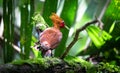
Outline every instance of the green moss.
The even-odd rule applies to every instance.
[[[90,68],[94,66],[91,64],[91,63],[84,60],[78,57],[67,56],[64,60],[71,65],[76,65],[77,62],[79,64],[83,67]]]
[[[40,58],[36,58],[34,59],[22,60],[16,60],[12,62],[12,64],[17,65],[29,64],[30,65],[34,64],[38,64],[46,68],[48,67],[48,64],[46,64],[45,59]]]
[[[72,70],[69,70],[65,73],[76,73]]]
[[[112,65],[108,63],[105,63],[101,62],[101,63],[97,65],[97,71],[100,72],[107,72],[111,73],[115,72],[116,73],[120,73],[120,67],[115,65]]]
[[[29,64],[30,65],[34,64],[38,64],[46,68],[51,67],[49,66],[53,66],[62,62],[63,61],[57,58],[51,58],[45,57],[47,58],[37,58],[25,60],[16,60],[11,63],[13,64],[20,65],[25,64]]]
[[[53,64],[51,65],[55,65],[58,64],[62,62],[63,61],[57,58],[50,58],[46,57],[45,60],[49,62],[47,63]]]
[[[100,73],[104,73],[106,72],[110,73],[114,72],[119,73],[120,71],[120,67],[115,65],[112,65],[108,63],[103,63],[103,62],[99,64],[95,65],[91,64],[91,63],[84,60],[78,57],[69,57],[71,56],[67,57],[63,60],[62,60],[58,58],[51,58],[45,57],[47,58],[37,58],[25,60],[17,60],[12,62],[12,64],[21,65],[26,64],[31,66],[35,66],[33,65],[36,64],[44,70],[45,69],[51,70],[53,68],[59,68],[57,67],[61,68],[59,69],[64,68],[64,71],[67,73],[77,73],[82,72],[89,73],[93,72],[91,73],[98,73],[96,72]]]
[[[37,25],[35,26],[42,30],[47,29],[45,28],[50,27],[48,25],[40,14],[39,12],[36,12],[32,18],[33,20],[32,24],[35,25]]]

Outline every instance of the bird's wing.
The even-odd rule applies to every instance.
[[[47,42],[51,49],[56,48],[54,47],[58,46],[59,43],[62,37],[62,33],[58,30],[48,29],[46,30],[41,34],[40,39],[41,44],[43,42]]]

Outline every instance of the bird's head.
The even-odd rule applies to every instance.
[[[54,27],[60,28],[64,28],[65,26],[64,20],[57,15],[58,14],[52,13],[52,16],[51,14],[50,18],[52,21],[54,25]]]

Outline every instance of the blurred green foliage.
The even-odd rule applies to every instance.
[[[99,72],[97,73],[119,73],[120,71],[120,67],[115,65],[110,65],[109,63],[105,63],[101,62],[97,67],[98,67],[97,71]]]
[[[94,31],[88,31],[88,29],[92,29],[93,28],[89,28],[89,26],[87,30],[89,35],[92,40],[91,46],[85,51],[87,52],[84,52],[84,51],[79,54],[83,56],[87,55],[91,55],[92,57],[95,56],[93,57],[97,56],[102,57],[102,60],[100,61],[106,62],[110,62],[108,63],[113,64],[120,65],[119,62],[120,64],[120,55],[119,57],[120,53],[120,46],[119,48],[120,41],[119,36],[120,38],[120,21],[119,23],[120,18],[119,14],[120,12],[119,7],[120,9],[120,1],[116,0],[111,0],[111,1],[102,19],[102,20],[104,24],[103,30],[99,30],[101,31],[98,33],[97,34],[97,37],[95,34],[97,33],[94,33],[97,32],[95,29],[93,29]],[[100,44],[102,45],[99,47],[97,45],[98,42],[101,42],[99,41],[98,40],[102,38],[99,36],[98,38],[98,36],[99,34],[103,34],[105,33],[100,33],[103,32],[105,31],[107,35],[103,36],[106,38],[104,39],[103,37],[102,40],[105,41],[103,45],[102,43],[104,42],[99,43]],[[96,59],[101,59],[99,58],[98,58]],[[94,34],[94,35],[91,35],[92,34]],[[97,39],[97,41],[95,40]],[[91,32],[91,33],[90,35],[90,33]],[[97,49],[98,48],[100,49]]]
[[[34,13],[34,0],[22,0],[21,3],[20,9],[21,11],[21,20],[20,35],[20,42],[21,54],[21,58],[24,59],[28,59],[29,58],[31,47],[30,49],[31,43],[32,42],[30,42],[32,38],[32,31],[33,27],[32,22],[32,17]],[[29,7],[30,4],[30,12],[28,8]]]
[[[7,38],[3,40],[5,41],[3,42],[4,44],[3,54],[3,58],[5,63],[9,62],[13,60],[13,54],[14,56],[13,50],[14,52],[12,45],[12,44],[14,41],[14,20],[13,22],[14,18],[14,14],[11,12],[13,11],[15,7],[14,8],[12,0],[10,1],[11,0],[8,1],[4,0],[3,3],[3,15],[4,29],[4,35],[3,33],[4,37],[5,38]],[[8,41],[6,42],[5,43],[6,40]]]

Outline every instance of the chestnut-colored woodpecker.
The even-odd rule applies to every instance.
[[[42,56],[45,57],[50,57],[52,54],[52,50],[56,48],[60,42],[62,38],[62,31],[61,33],[60,29],[65,27],[64,21],[56,14],[55,13],[51,13],[53,14],[50,16],[50,20],[51,19],[53,23],[53,27],[50,27],[46,29],[40,34],[39,38],[39,42],[41,49],[40,49],[42,53]]]

